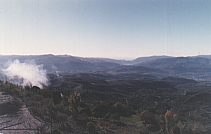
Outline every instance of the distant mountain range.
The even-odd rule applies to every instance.
[[[140,74],[158,76],[173,76],[187,78],[197,80],[211,80],[211,55],[202,55],[190,57],[181,57],[159,56],[143,57],[137,58],[133,60],[120,60],[105,58],[88,58],[76,57],[68,55],[54,55],[48,54],[50,55],[31,55],[27,56],[19,55],[8,56],[0,55],[0,66],[3,67],[7,62],[12,61],[17,59],[23,62],[33,61],[38,64],[42,64],[44,68],[49,72],[47,73],[53,73],[57,72],[64,73],[109,73],[114,75],[121,74]]]

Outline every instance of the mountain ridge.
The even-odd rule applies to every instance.
[[[93,58],[79,57],[68,55],[59,55],[48,54],[44,55],[5,55],[0,55],[0,65],[2,69],[9,61],[20,60],[20,62],[27,62],[34,61],[36,64],[43,65],[43,68],[47,70],[48,73],[53,73],[57,72],[62,73],[96,73],[100,72],[109,73],[120,74],[124,73],[129,74],[129,73],[134,74],[145,74],[163,76],[172,76],[188,78],[194,79],[207,80],[211,80],[211,59],[209,55],[190,56],[184,57],[159,56],[141,57],[137,58],[133,60],[122,60],[106,58]]]

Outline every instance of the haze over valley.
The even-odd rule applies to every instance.
[[[5,110],[0,110],[1,117],[6,113],[10,114],[10,109],[18,112],[22,114],[14,118],[12,122],[0,125],[3,127],[14,128],[9,126],[13,124],[19,129],[28,128],[27,124],[20,124],[17,119],[26,121],[40,132],[49,133],[52,131],[63,133],[77,133],[90,132],[103,133],[104,130],[107,133],[121,133],[123,130],[127,132],[137,133],[141,132],[145,133],[149,132],[159,131],[163,133],[168,133],[166,128],[160,126],[164,119],[164,115],[167,110],[171,110],[175,112],[180,119],[175,119],[174,124],[170,129],[177,126],[181,133],[188,133],[192,134],[196,131],[200,134],[210,132],[210,120],[211,116],[209,113],[210,109],[211,85],[211,56],[205,55],[190,57],[155,56],[147,57],[140,57],[133,60],[120,60],[104,58],[85,58],[66,55],[36,55],[26,56],[22,55],[14,56],[0,56],[1,70],[1,88],[2,94],[0,97],[4,100],[4,92],[9,93],[10,100],[6,100],[0,107]],[[144,114],[153,114],[150,116],[161,116],[156,122],[145,119]],[[52,108],[52,112],[57,114],[52,118],[48,112],[48,108]],[[77,99],[77,95],[80,99],[78,103],[70,102],[71,99]],[[193,129],[195,120],[201,128]],[[141,123],[146,123],[155,128],[149,128]],[[108,128],[104,126],[104,122],[111,124]],[[181,123],[187,127],[178,126]],[[1,121],[7,121],[11,117],[6,117],[9,118]],[[25,115],[30,111],[31,115]],[[4,133],[11,132],[3,130]],[[17,108],[13,103],[17,103]],[[53,122],[53,126],[48,125]],[[22,108],[26,105],[27,109]],[[51,100],[54,106],[51,106]],[[93,126],[85,126],[89,124]],[[63,126],[65,122],[66,126]]]

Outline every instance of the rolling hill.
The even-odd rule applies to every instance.
[[[0,56],[0,65],[2,68],[10,61],[17,59],[23,62],[29,62],[34,61],[35,63],[43,65],[44,69],[46,69],[48,73],[72,73],[70,74],[79,73],[101,73],[122,74],[126,74],[137,75],[137,77],[141,75],[146,75],[168,77],[166,76],[180,77],[197,80],[211,80],[211,60],[210,56],[206,56],[182,57],[159,56],[143,57],[137,58],[133,60],[120,60],[105,58],[88,58],[78,57],[67,55],[55,55],[49,54],[47,55],[31,55],[25,56],[21,55],[5,56]]]

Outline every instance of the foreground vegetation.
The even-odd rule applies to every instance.
[[[211,95],[208,90],[206,92],[194,90],[186,92],[183,88],[186,86],[197,85],[197,83],[190,81],[181,84],[176,80],[170,82],[166,80],[146,80],[121,80],[117,79],[108,81],[108,77],[103,76],[82,75],[84,76],[65,76],[61,79],[58,79],[51,75],[51,86],[44,89],[40,89],[37,87],[27,87],[23,88],[6,82],[6,83],[1,82],[0,91],[7,92],[16,97],[21,99],[27,106],[34,116],[43,122],[43,126],[41,126],[43,133],[67,134],[71,133],[78,134],[82,133],[99,134],[125,133],[142,134],[156,133],[159,134],[209,134],[211,118],[210,113],[210,101]]]

